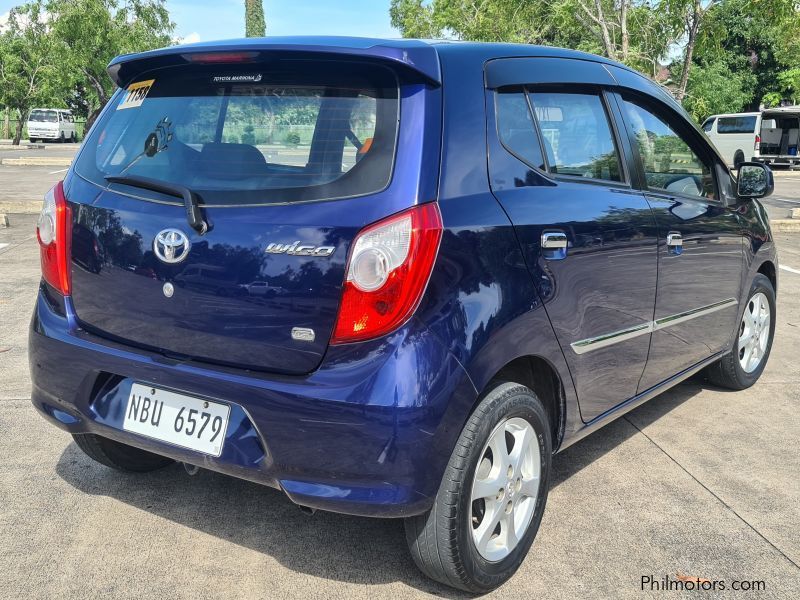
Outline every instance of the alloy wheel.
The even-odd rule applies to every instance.
[[[755,371],[761,363],[769,347],[771,324],[771,311],[769,302],[764,292],[758,292],[747,302],[739,329],[738,356],[741,367],[747,374]]]
[[[536,504],[541,474],[541,461],[539,445],[535,429],[525,419],[514,417],[503,421],[494,428],[479,457],[471,492],[470,528],[475,546],[481,556],[489,561],[495,562],[506,558],[516,547],[530,524]]]

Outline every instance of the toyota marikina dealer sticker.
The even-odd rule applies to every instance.
[[[126,95],[122,102],[118,105],[117,110],[120,110],[139,107],[144,101],[156,80],[152,79],[150,80],[142,81],[132,84],[127,88]]]

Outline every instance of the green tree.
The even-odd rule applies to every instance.
[[[680,35],[681,29],[657,0],[552,0],[548,2],[534,2],[524,0],[392,0],[390,10],[392,25],[398,28],[404,37],[435,37],[444,36],[477,41],[498,41],[552,45],[567,47],[605,55],[655,75],[660,65],[659,60]]]
[[[266,27],[265,18],[262,0],[245,0],[245,6],[246,18],[245,22],[246,28],[246,37],[264,37],[266,33]]]
[[[72,74],[73,102],[87,111],[87,130],[113,93],[113,83],[106,73],[106,68],[111,59],[120,54],[137,52],[170,45],[174,29],[164,0],[46,0],[46,7],[50,20],[52,33],[65,44],[66,50],[62,56],[56,57],[64,69]]]
[[[717,61],[705,65],[699,64],[693,65],[688,77],[687,93],[684,98],[683,103],[686,110],[696,121],[701,122],[713,114],[738,112],[749,103],[753,95],[756,79],[752,72],[745,66],[732,70],[725,61]]]
[[[400,31],[403,36],[409,38],[432,39],[441,37],[442,33],[441,29],[434,21],[433,7],[422,0],[392,0],[389,9],[391,24]]]
[[[17,116],[18,120],[13,140],[13,145],[18,145],[21,139],[23,126],[31,109],[37,106],[62,107],[68,88],[63,68],[55,60],[64,49],[63,43],[49,30],[41,2],[36,2],[12,9],[6,30],[0,36],[0,105],[5,106]]]
[[[725,0],[709,12],[707,25],[701,34],[698,44],[701,60],[726,62],[731,70],[745,69],[754,75],[755,80],[752,97],[744,108],[757,108],[762,101],[778,103],[783,99],[797,99],[797,79],[793,74],[794,70],[800,67],[800,10],[794,0]]]

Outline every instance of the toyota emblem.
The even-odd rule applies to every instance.
[[[184,260],[187,256],[189,252],[191,244],[187,236],[182,231],[172,228],[161,230],[156,236],[153,243],[154,251],[157,257],[163,262],[170,264],[175,264]]]

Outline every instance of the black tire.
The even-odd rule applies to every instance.
[[[70,142],[72,143],[76,143],[77,141],[77,137],[76,132],[72,132],[70,136]]]
[[[141,473],[157,470],[172,464],[173,460],[93,434],[73,434],[73,438],[77,446],[88,456],[97,462],[106,466],[120,471]]]
[[[738,170],[740,166],[745,160],[744,153],[740,150],[739,150],[735,153],[734,158],[734,169]]]
[[[483,593],[495,589],[513,576],[526,556],[539,528],[547,498],[552,456],[552,444],[548,417],[542,403],[529,388],[515,383],[495,382],[489,388],[462,431],[447,467],[433,506],[430,512],[405,519],[406,537],[413,559],[422,572],[431,578],[446,585],[473,593]],[[533,513],[527,528],[514,549],[504,558],[495,562],[488,561],[479,553],[472,535],[473,517],[472,487],[476,468],[484,453],[484,448],[490,435],[501,422],[515,417],[522,418],[533,427],[539,445],[540,477]]]
[[[718,361],[707,368],[706,376],[709,381],[718,386],[734,390],[743,390],[752,386],[760,377],[768,361],[774,338],[776,315],[775,292],[771,282],[767,277],[757,273],[746,296],[733,333],[733,343],[732,350]],[[744,313],[749,309],[752,298],[759,293],[763,293],[768,301],[770,312],[769,336],[765,351],[757,367],[750,373],[746,372],[739,361],[740,354],[739,335]]]
[[[59,142],[63,144],[66,140],[63,130],[60,134],[59,138]]]

